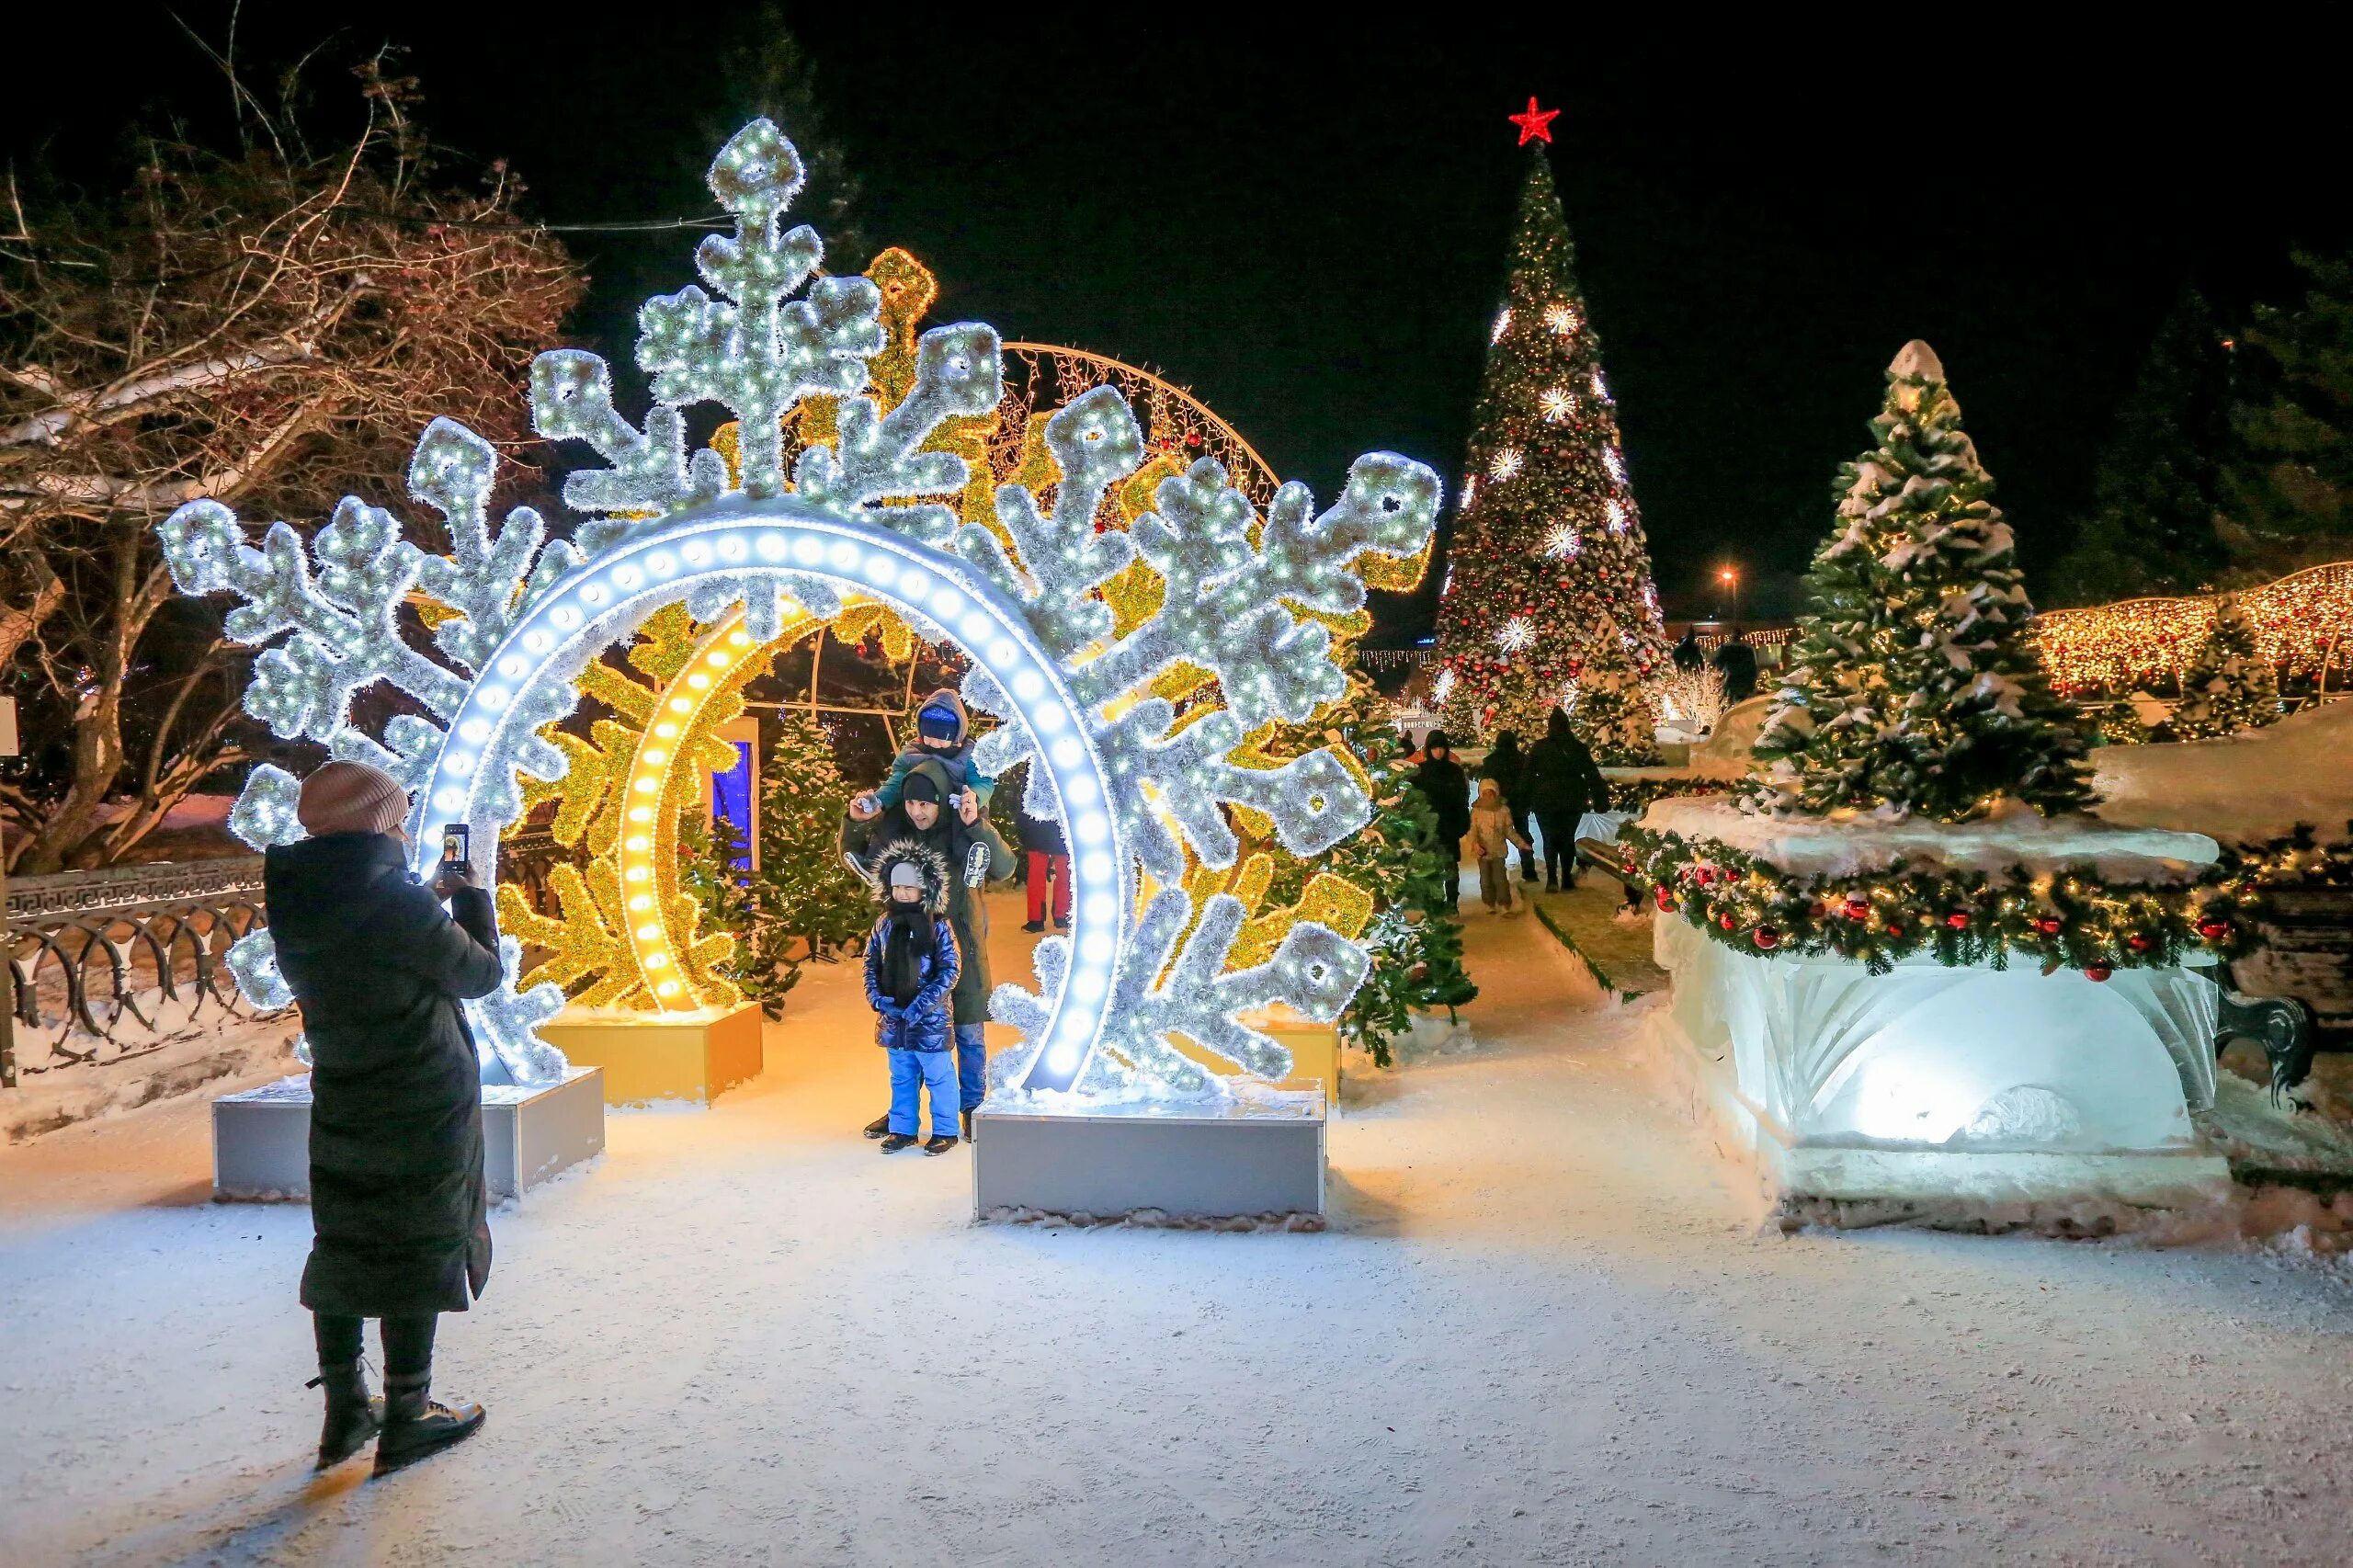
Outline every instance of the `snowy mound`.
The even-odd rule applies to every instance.
[[[2114,883],[2165,883],[2188,881],[2218,857],[2215,840],[2200,834],[2123,826],[2079,813],[2045,819],[2022,804],[2008,801],[1994,817],[1961,825],[1920,820],[1889,821],[1866,816],[1774,818],[1745,813],[1721,799],[1662,800],[1650,807],[1640,825],[1692,839],[1711,839],[1757,857],[1790,876],[1847,876],[1881,869],[1906,858],[1985,873],[1999,873],[2019,865],[2032,873],[2090,863],[2104,881]]]
[[[1773,704],[1772,697],[1760,694],[1728,709],[1707,741],[1693,747],[1689,756],[1688,772],[1695,777],[1733,782],[1746,778],[1754,767],[1753,747],[1766,716]]]
[[[2103,748],[2095,754],[2096,785],[2103,800],[2097,813],[2110,823],[2135,827],[2173,829],[2203,834],[2226,842],[2261,841],[2286,834],[2299,822],[2313,824],[2325,840],[2340,836],[2353,813],[2353,700],[2303,710],[2266,729],[2211,741]]]

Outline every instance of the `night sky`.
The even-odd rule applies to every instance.
[[[1636,42],[1515,17],[1453,30],[1267,33],[1256,12],[1159,7],[1123,21],[1098,5],[1068,20],[1046,7],[926,10],[841,4],[782,7],[813,62],[824,131],[861,186],[850,214],[869,248],[904,244],[940,276],[938,319],[983,318],[1010,336],[1068,343],[1152,366],[1193,389],[1290,476],[1330,495],[1355,453],[1391,447],[1457,473],[1525,154],[1505,118],[1532,93],[1563,110],[1552,151],[1669,615],[1709,612],[1715,567],[1744,567],[1749,614],[1793,611],[1796,576],[1828,525],[1828,481],[1864,445],[1887,360],[1914,335],[1938,348],[2032,568],[2055,555],[2089,494],[2097,444],[2160,316],[2186,284],[2208,290],[2227,320],[2287,291],[2289,247],[2346,243],[2345,136],[2322,119],[2335,90],[2287,40],[2191,39],[2125,60],[2108,43],[1978,29],[1736,37],[1684,27]],[[628,9],[660,25],[569,22],[554,7],[387,8],[337,34],[328,55],[387,40],[408,47],[432,131],[459,155],[511,160],[547,222],[639,220],[708,212],[700,170],[738,113],[713,45],[745,41],[756,13],[710,5]],[[141,106],[215,115],[226,92],[165,14],[134,5],[108,13],[119,47],[105,94],[77,71],[38,74],[4,133],[16,163],[76,172]],[[625,359],[637,297],[690,281],[691,233],[568,237],[597,279],[574,337]],[[322,40],[322,9],[245,6],[240,53],[283,58]],[[1434,609],[1434,593],[1382,603],[1383,641],[1411,641]],[[227,9],[190,2],[179,13],[217,42]]]

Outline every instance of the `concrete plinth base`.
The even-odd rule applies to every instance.
[[[976,1215],[1024,1210],[1101,1218],[1151,1211],[1175,1220],[1324,1214],[1325,1105],[1319,1085],[1312,1090],[1260,1092],[1246,1102],[1176,1112],[1147,1107],[1108,1107],[1087,1114],[1036,1114],[983,1105],[976,1114],[973,1161]]]
[[[486,1185],[493,1200],[512,1198],[602,1151],[604,1144],[604,1099],[598,1069],[574,1065],[561,1083],[548,1085],[484,1085],[483,1089]],[[308,1199],[308,1139],[312,1101],[311,1079],[303,1074],[214,1101],[214,1198],[221,1201],[303,1201]]]
[[[538,1032],[574,1063],[602,1068],[606,1104],[620,1108],[671,1104],[705,1105],[726,1089],[757,1075],[763,1069],[762,1014],[755,1002],[730,1009],[708,1008],[692,1012],[654,1013],[569,1006]]]

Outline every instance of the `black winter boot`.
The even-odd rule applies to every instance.
[[[942,1134],[932,1137],[924,1146],[924,1153],[928,1156],[935,1156],[946,1153],[957,1146],[959,1140],[955,1137]]]
[[[892,1153],[903,1150],[914,1144],[917,1140],[911,1134],[890,1133],[881,1141],[881,1151],[886,1153]]]
[[[864,1136],[870,1139],[880,1139],[888,1134],[890,1116],[887,1111],[881,1116],[877,1118],[864,1128]]]
[[[463,1401],[453,1408],[429,1398],[430,1373],[387,1376],[384,1417],[377,1446],[374,1472],[378,1477],[421,1460],[472,1436],[484,1423],[486,1413],[481,1404]]]
[[[961,1112],[961,1124],[963,1136],[968,1142],[972,1138],[974,1112],[966,1108]]]
[[[364,1372],[358,1362],[321,1367],[320,1375],[304,1386],[324,1389],[325,1410],[314,1469],[323,1471],[347,1460],[378,1435],[381,1423],[383,1403],[370,1397]]]

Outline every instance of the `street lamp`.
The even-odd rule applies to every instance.
[[[1740,621],[1739,608],[1739,574],[1736,567],[1727,566],[1721,569],[1718,574],[1720,581],[1727,585],[1732,596],[1733,610],[1732,620],[1736,632]]]

